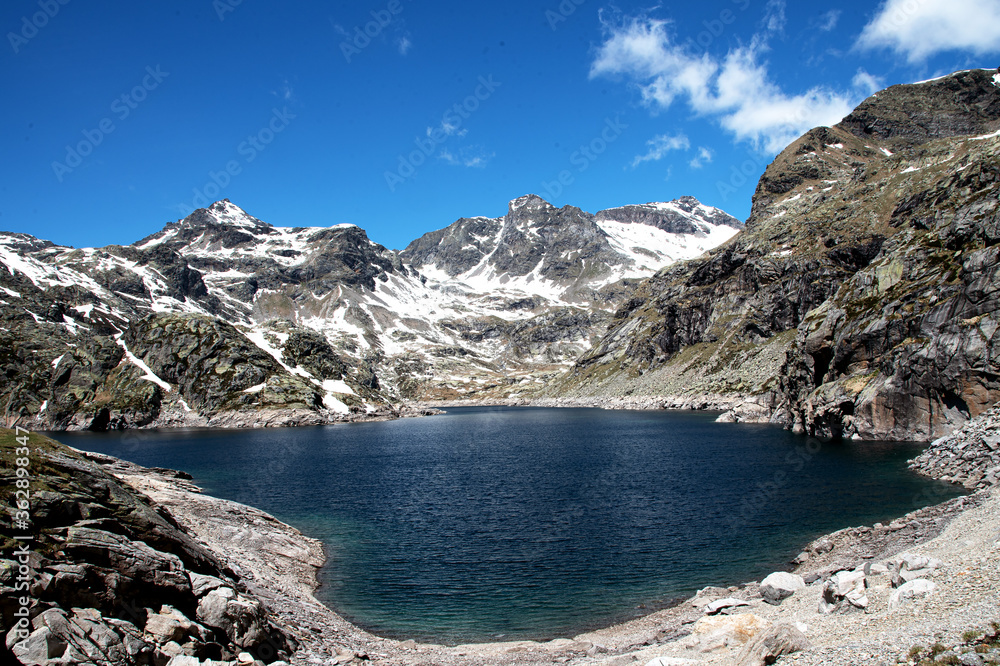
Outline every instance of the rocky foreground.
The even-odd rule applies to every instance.
[[[570,664],[675,666],[782,663],[803,664],[1000,664],[1000,495],[990,486],[970,496],[931,506],[884,525],[849,528],[816,540],[795,558],[793,570],[729,588],[708,587],[686,602],[622,625],[546,643],[512,642],[450,647],[382,639],[352,625],[312,597],[324,557],[321,544],[257,509],[203,495],[182,472],[144,468],[96,454],[84,454],[33,434],[30,445],[37,462],[32,520],[38,533],[31,554],[31,625],[26,641],[16,625],[16,558],[2,561],[4,663],[185,666],[262,663],[316,665],[372,662],[389,665]],[[950,471],[932,462],[949,456],[959,442],[980,441],[985,452],[997,416],[992,411],[928,450],[915,464]],[[5,558],[15,551],[10,518],[5,511],[2,528]],[[13,437],[3,430],[4,460],[12,456]],[[10,496],[15,474],[5,472],[0,482]],[[995,477],[986,472],[975,485],[992,486]],[[980,467],[994,464],[990,455],[976,457]]]

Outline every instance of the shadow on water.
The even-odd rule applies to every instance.
[[[121,434],[54,433],[61,442],[145,464],[186,470],[208,493],[261,508],[326,543],[328,556],[318,597],[357,624],[380,635],[447,643],[563,637],[651,612],[704,586],[756,579],[782,567],[811,538],[845,527],[888,520],[924,505],[958,496],[961,490],[914,475],[905,466],[923,447],[909,443],[821,442],[766,425],[716,424],[712,413],[523,408],[461,408],[433,418],[297,429],[236,431],[169,431]]]

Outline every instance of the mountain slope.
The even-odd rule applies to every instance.
[[[661,394],[707,392],[756,396],[759,407],[743,411],[816,434],[888,439],[933,438],[979,412],[1000,397],[993,344],[998,303],[994,295],[1000,173],[1000,91],[993,71],[972,70],[922,84],[892,87],[875,95],[834,128],[815,128],[783,151],[761,177],[745,232],[702,258],[665,269],[643,284],[616,315],[607,335],[551,391],[582,395]]]

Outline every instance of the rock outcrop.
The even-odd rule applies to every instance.
[[[104,666],[162,664],[177,656],[234,661],[243,652],[265,662],[288,658],[296,643],[274,623],[264,605],[248,592],[237,575],[183,529],[168,513],[73,450],[36,434],[18,441],[13,431],[0,430],[0,452],[5,460],[16,460],[18,448],[26,445],[31,463],[30,530],[14,523],[16,506],[8,504],[0,517],[0,536],[7,554],[28,553],[25,568],[19,560],[0,559],[1,613],[5,635],[0,660],[9,664],[14,657],[23,665],[94,664]],[[9,468],[0,477],[0,492],[13,503],[17,476]],[[24,580],[29,584],[30,595],[15,592]],[[27,598],[27,617],[22,615],[21,597]],[[14,537],[30,533],[30,541],[18,541]]]

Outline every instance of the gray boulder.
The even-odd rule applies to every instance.
[[[65,664],[86,664],[90,666],[132,666],[140,654],[150,651],[147,645],[138,646],[131,640],[128,645],[121,635],[93,609],[74,609],[71,615],[61,609],[50,609],[35,617],[32,624],[34,630],[25,643],[13,643],[8,636],[9,648],[23,666],[48,666],[55,662]],[[116,624],[120,628],[125,624],[120,621]],[[131,631],[139,633],[133,625]]]
[[[245,597],[228,587],[221,587],[213,590],[199,600],[197,618],[205,625],[221,631],[239,648],[251,649],[263,643],[269,639],[270,628],[265,609],[259,601]]]
[[[900,586],[891,596],[889,602],[889,609],[894,610],[913,600],[927,597],[933,594],[937,590],[937,585],[931,581],[924,579],[917,579],[908,582]]]
[[[133,541],[124,536],[86,527],[73,526],[69,528],[65,548],[67,552],[93,565],[112,569],[141,587],[152,588],[161,593],[183,598],[191,594],[191,584],[182,561],[175,555],[158,551],[139,541]]]
[[[789,597],[806,587],[804,580],[801,576],[785,572],[776,572],[767,576],[760,584],[760,592],[765,602],[774,605],[779,605],[784,599]]]
[[[808,649],[812,646],[805,635],[796,627],[788,624],[779,624],[772,626],[761,632],[743,647],[736,659],[737,666],[763,666],[774,663],[780,657]]]
[[[893,587],[898,588],[907,582],[926,577],[943,566],[942,562],[934,558],[906,553],[902,553],[893,568],[892,581]]]
[[[831,577],[824,586],[819,606],[819,613],[831,613],[839,609],[845,609],[852,606],[863,609],[867,607],[868,603],[866,592],[867,583],[864,571],[842,571]]]

